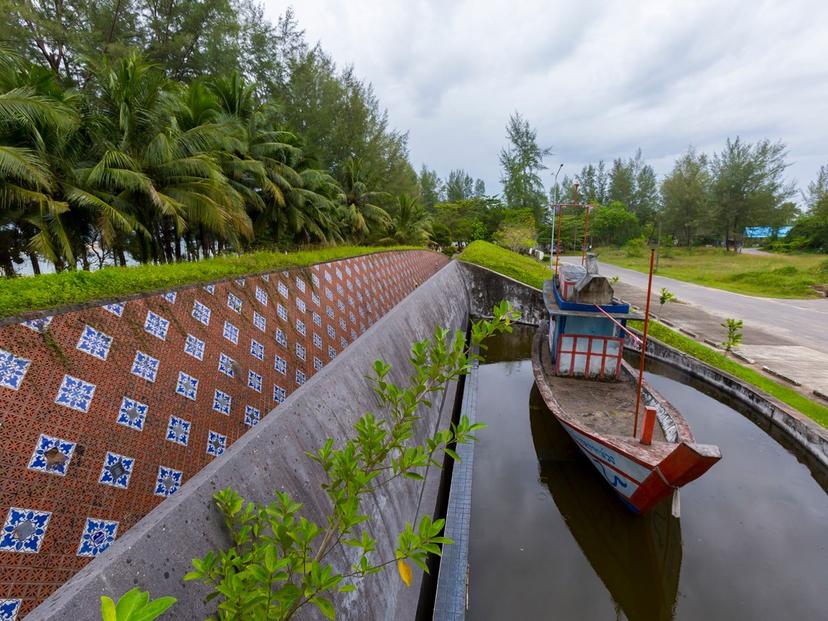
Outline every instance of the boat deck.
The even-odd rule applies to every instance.
[[[633,433],[636,392],[636,385],[622,374],[620,381],[607,381],[557,376],[552,371],[548,356],[543,356],[544,376],[556,400],[564,412],[579,419],[582,423],[600,434],[632,437]],[[653,439],[657,441],[665,441],[665,437],[660,425],[656,424],[654,428]],[[644,407],[642,403],[639,418],[639,427],[643,420]]]

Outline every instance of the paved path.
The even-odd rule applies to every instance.
[[[724,340],[726,330],[720,325],[724,318],[742,319],[745,325],[743,345],[739,348],[741,352],[755,360],[758,367],[767,366],[803,383],[803,393],[816,388],[828,394],[828,299],[810,299],[806,300],[762,298],[724,291],[660,276],[654,276],[651,312],[697,334],[700,340],[708,339],[718,343]],[[600,272],[609,277],[618,275],[619,281],[615,288],[619,296],[643,308],[646,296],[647,274],[601,262]],[[669,303],[662,309],[658,303],[658,295],[663,286],[676,295],[680,303]],[[564,261],[579,264],[580,257],[561,257]]]

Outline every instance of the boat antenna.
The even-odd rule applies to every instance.
[[[650,308],[655,251],[655,248],[651,248],[648,279],[647,294],[645,309],[643,336],[641,343],[639,371],[639,375],[637,389],[633,437],[636,437],[640,406],[647,347],[648,331],[650,316]]]

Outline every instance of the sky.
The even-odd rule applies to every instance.
[[[393,127],[408,132],[411,161],[417,170],[424,163],[446,178],[450,169],[461,168],[485,181],[489,193],[501,192],[498,152],[506,143],[505,127],[510,114],[519,111],[537,131],[539,145],[554,150],[546,161],[545,182],[549,188],[553,174],[563,162],[562,174],[576,174],[585,163],[631,156],[638,147],[660,177],[669,172],[676,157],[691,145],[708,154],[721,149],[727,137],[753,141],[767,138],[784,142],[789,150],[788,177],[804,188],[822,164],[828,164],[828,1],[800,0],[777,1],[593,0],[546,1],[302,0],[292,6],[310,44],[319,42],[340,66],[353,64],[359,77],[372,83]],[[274,21],[289,5],[279,0],[265,0],[267,13]]]

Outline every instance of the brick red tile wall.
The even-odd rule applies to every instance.
[[[23,616],[214,458],[351,343],[375,321],[448,262],[442,255],[424,251],[380,253],[303,268],[182,289],[110,305],[87,308],[0,327],[0,621]]]

